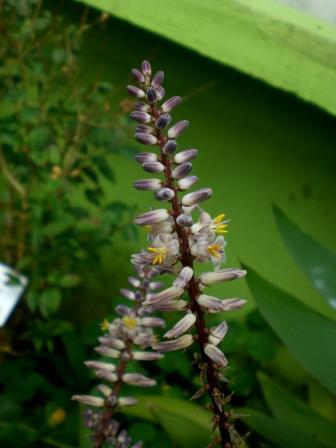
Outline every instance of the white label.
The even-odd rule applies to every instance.
[[[9,317],[19,300],[28,282],[27,278],[21,275],[9,267],[1,263],[0,264],[0,327],[4,326]]]

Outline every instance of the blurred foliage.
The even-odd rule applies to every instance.
[[[68,404],[75,385],[88,386],[88,377],[82,363],[85,358],[85,344],[73,324],[75,317],[64,318],[63,305],[78,298],[83,278],[92,265],[99,266],[101,249],[112,242],[117,235],[127,238],[135,236],[131,218],[132,209],[119,200],[111,202],[106,200],[101,186],[102,178],[109,182],[114,182],[113,168],[106,162],[106,154],[116,154],[123,151],[128,128],[124,111],[114,105],[114,87],[108,82],[98,79],[90,83],[81,83],[78,62],[83,35],[94,26],[98,26],[104,21],[99,17],[89,23],[85,11],[76,23],[69,23],[62,16],[43,9],[41,0],[5,0],[0,2],[1,23],[0,28],[0,127],[0,260],[27,276],[29,283],[23,302],[18,306],[8,326],[0,332],[0,440],[12,446],[37,446],[37,440],[48,439],[50,433],[57,433],[62,426],[62,437],[76,443],[74,427],[77,423],[77,408]]]

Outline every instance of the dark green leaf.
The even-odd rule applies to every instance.
[[[335,354],[336,334],[336,323],[328,319],[309,308],[294,297],[277,288],[249,268],[248,269],[247,281],[252,294],[261,313],[271,326],[275,332],[283,341],[305,368],[328,389],[335,394],[336,392],[336,358]]]
[[[41,313],[44,317],[49,317],[49,316],[57,311],[61,303],[61,294],[59,290],[54,288],[55,289],[49,289],[42,292],[39,298],[39,306]]]

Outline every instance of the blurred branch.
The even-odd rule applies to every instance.
[[[25,190],[19,181],[18,181],[10,170],[7,164],[3,154],[2,149],[0,149],[0,166],[5,177],[13,188],[14,188],[14,190],[20,194],[20,196],[24,197],[26,196],[26,192]]]

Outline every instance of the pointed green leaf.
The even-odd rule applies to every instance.
[[[251,269],[247,267],[248,271],[247,279],[248,285],[255,300],[259,310],[274,330],[304,367],[323,385],[336,395],[336,358],[335,354],[336,338],[336,323],[328,319],[316,312],[306,306],[294,297],[279,289],[274,286]]]
[[[289,425],[254,410],[249,409],[245,409],[241,412],[248,416],[241,419],[252,429],[273,443],[271,445],[281,448],[326,448],[326,445],[316,441],[308,434],[299,430],[294,426]]]
[[[275,219],[280,233],[289,251],[299,265],[309,278],[313,285],[323,296],[331,307],[336,308],[336,254],[320,244],[320,243],[298,228],[278,207],[274,206],[273,209]]]
[[[155,396],[137,396],[139,403],[134,407],[123,410],[124,413],[142,418],[159,423],[163,427],[165,431],[178,447],[187,448],[191,447],[200,448],[206,447],[211,439],[211,415],[206,411],[194,404],[180,399],[167,397]]]
[[[332,447],[336,447],[336,426],[332,423],[324,418],[305,403],[298,399],[284,388],[273,381],[261,372],[258,376],[261,384],[264,396],[273,415],[276,419],[284,423],[292,425],[299,430],[310,434],[313,439],[323,443],[328,446]]]

